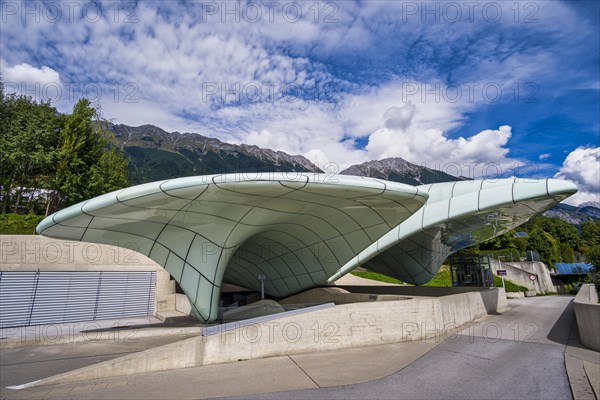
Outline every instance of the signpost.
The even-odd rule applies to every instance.
[[[529,280],[532,282],[533,290],[535,290],[535,282],[537,278],[537,275],[533,274],[530,274],[529,276]]]
[[[497,276],[500,276],[502,280],[502,285],[505,290],[505,288],[504,276],[508,275],[506,270],[497,270]]]

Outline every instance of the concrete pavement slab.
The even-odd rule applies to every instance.
[[[156,399],[198,399],[225,396],[250,395],[257,393],[283,391],[292,388],[297,389],[316,388],[316,384],[287,356],[277,357],[206,366],[105,379],[94,381],[38,387],[17,391],[2,389],[0,395],[3,399],[36,398],[40,394],[47,399]]]
[[[6,349],[0,348],[0,386],[4,387],[23,384],[104,361],[158,346],[174,342],[188,338],[190,336],[172,335],[166,336],[138,338],[134,337],[123,339],[104,341],[63,344],[57,345],[11,348]]]
[[[388,344],[385,345],[346,349],[342,351],[336,350],[313,353],[302,354],[290,356],[303,371],[320,387],[326,387],[346,385],[354,383],[364,382],[384,377],[398,371],[419,358],[438,344],[434,340],[425,342],[412,342]]]

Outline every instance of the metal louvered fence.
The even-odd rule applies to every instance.
[[[0,272],[0,328],[88,321],[107,319],[114,319],[152,315],[154,307],[156,272]]]

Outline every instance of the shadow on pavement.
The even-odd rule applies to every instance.
[[[572,327],[575,323],[575,317],[573,299],[567,305],[547,335],[547,339],[557,343],[565,345],[569,344],[569,338]]]

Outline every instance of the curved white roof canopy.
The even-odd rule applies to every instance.
[[[281,297],[331,282],[360,265],[414,284],[423,284],[430,280],[448,255],[460,249],[504,233],[547,209],[578,190],[572,183],[560,180],[533,180],[467,181],[444,183],[416,187],[369,178],[312,174],[268,173],[249,178],[239,174],[190,177],[140,185],[104,195],[62,210],[43,220],[37,228],[38,233],[57,238],[109,244],[136,249],[165,267],[186,293],[197,316],[207,322],[216,318],[221,282],[227,282],[259,290],[258,274],[266,275],[265,289],[269,294]]]
[[[533,216],[543,212],[577,191],[577,187],[571,182],[553,179],[503,179],[494,181],[484,180],[451,182],[419,186],[419,190],[429,192],[429,198],[425,206],[403,223],[393,229],[350,261],[327,281],[332,282],[360,265],[380,273],[397,278],[405,282],[419,285],[429,282],[449,255],[459,250],[502,234],[524,223]]]
[[[107,244],[130,248],[150,257],[165,268],[181,286],[193,306],[196,316],[207,322],[216,318],[221,285],[223,281],[259,290],[258,274],[266,274],[265,291],[273,296],[286,296],[326,283],[329,277],[367,247],[420,209],[429,197],[427,193],[413,186],[361,177],[292,173],[256,173],[248,177],[240,174],[188,177],[139,185],[97,197],[62,210],[44,219],[37,227],[37,232],[49,237]]]

